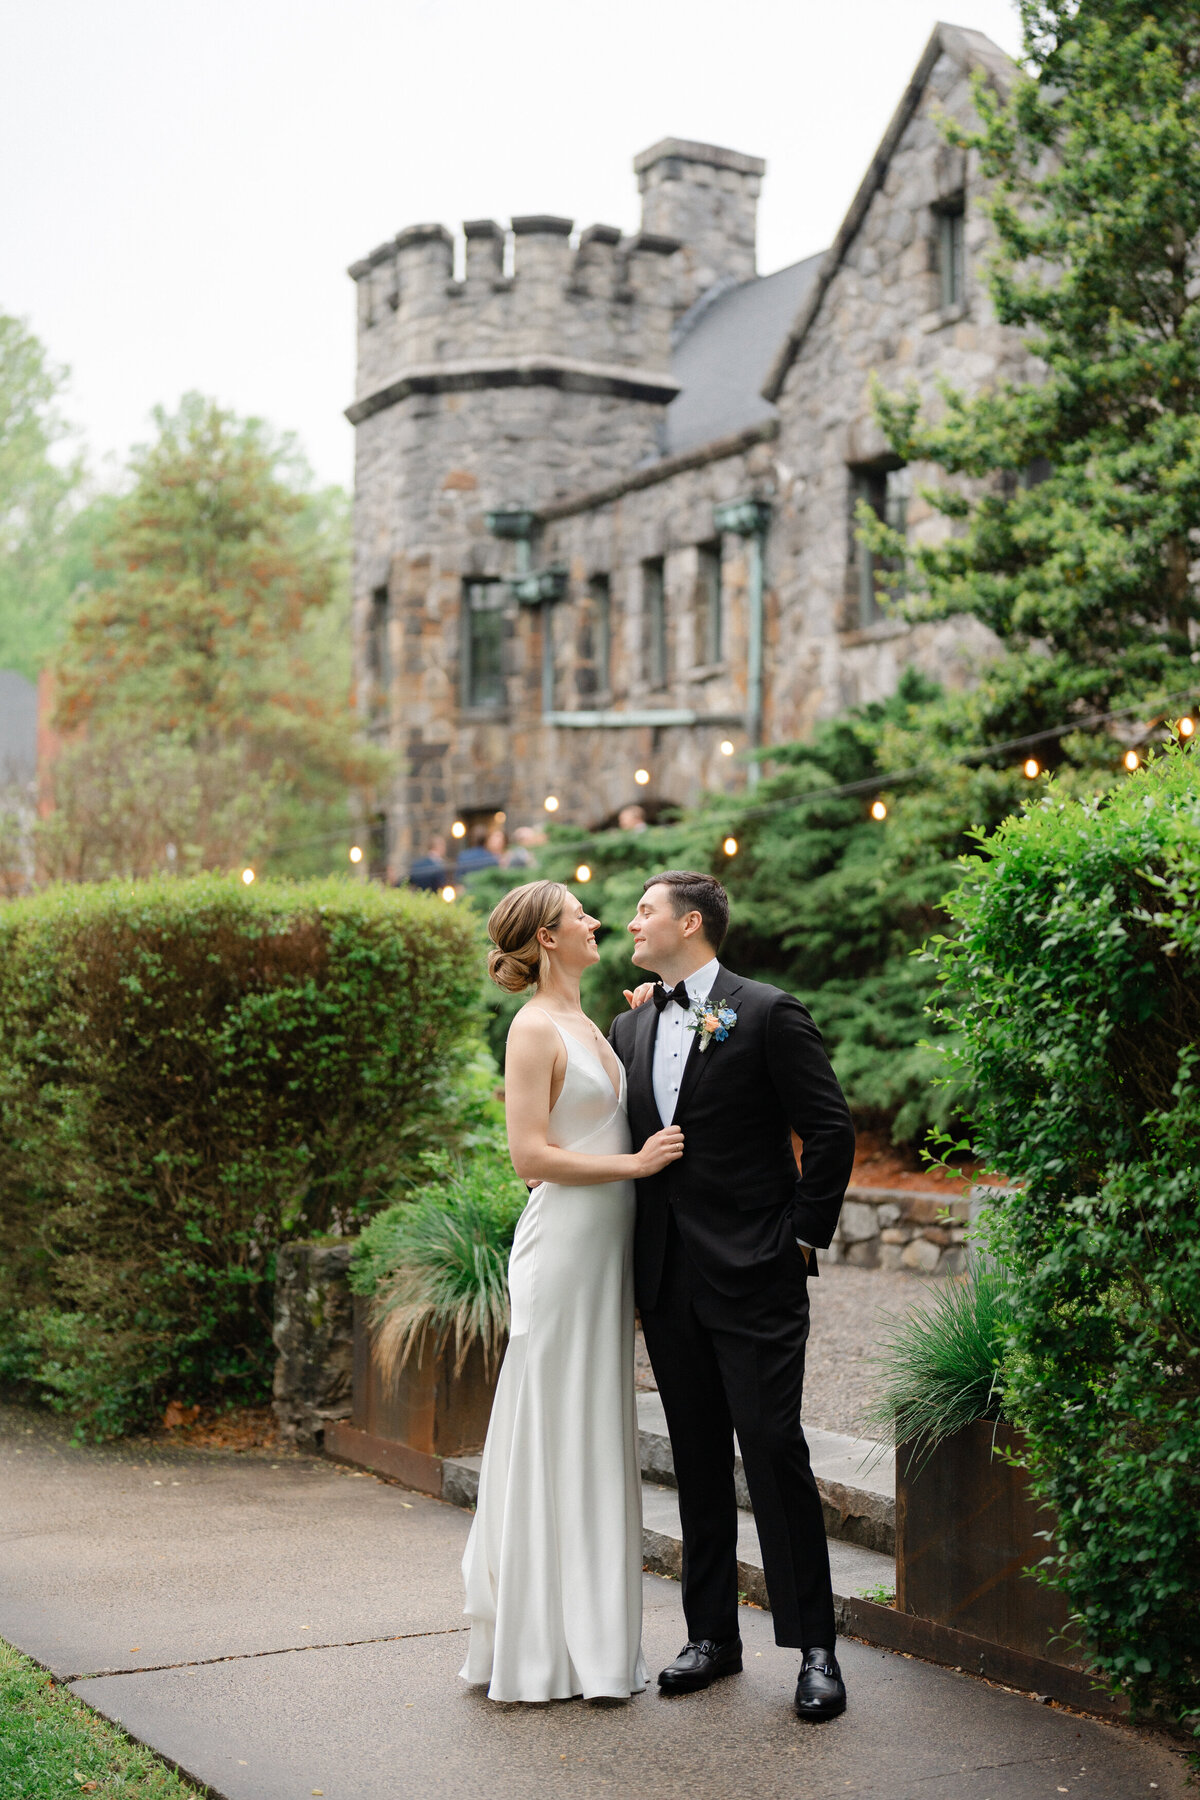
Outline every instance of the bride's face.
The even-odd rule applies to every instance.
[[[546,947],[552,959],[566,971],[577,972],[599,961],[599,952],[594,937],[599,921],[587,913],[582,904],[574,895],[568,895],[564,903],[559,923],[547,936]]]

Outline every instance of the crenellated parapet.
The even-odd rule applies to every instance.
[[[569,386],[573,373],[587,392],[605,391],[606,371],[613,393],[631,394],[631,380],[640,397],[666,403],[678,389],[669,376],[671,330],[683,307],[674,272],[680,245],[663,234],[624,235],[614,228],[596,224],[575,237],[573,221],[551,215],[515,216],[507,229],[491,219],[465,222],[459,276],[455,277],[456,240],[443,225],[411,226],[350,267],[358,292],[358,383],[351,417],[357,422],[404,392],[437,383],[440,370],[452,385],[468,385],[474,368],[482,385],[502,384],[502,366],[511,366],[513,382],[531,379],[531,371],[553,367]]]

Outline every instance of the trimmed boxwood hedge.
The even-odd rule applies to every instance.
[[[480,945],[470,917],[429,896],[339,881],[244,886],[233,878],[206,876],[62,888],[0,906],[0,1375],[44,1395],[93,1436],[113,1435],[150,1420],[168,1397],[201,1402],[255,1400],[270,1391],[273,1251],[282,1240],[350,1230],[396,1194],[431,1144],[453,1143],[465,1127],[463,1096],[479,1046]]]
[[[1200,764],[1195,751],[1177,746],[1099,801],[1065,801],[1055,790],[990,836],[949,905],[961,935],[938,946],[946,990],[941,1019],[960,1033],[959,1071],[975,1088],[976,1153],[1015,1184],[992,1205],[987,1239],[1010,1273],[1011,1324],[1003,1374],[1005,1410],[1026,1431],[1034,1489],[1051,1504],[1059,1522],[1047,1572],[1068,1597],[1077,1631],[1114,1687],[1200,1732]]]

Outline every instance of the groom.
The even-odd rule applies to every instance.
[[[730,917],[726,891],[711,875],[671,869],[648,880],[630,930],[635,965],[660,977],[647,1002],[615,1020],[608,1037],[627,1070],[628,1113],[635,1144],[674,1122],[684,1133],[684,1156],[636,1186],[635,1289],[647,1346],[671,1436],[683,1534],[683,1602],[690,1642],[658,1676],[663,1693],[691,1693],[743,1667],[738,1631],[737,1536],[733,1439],[736,1431],[759,1537],[777,1642],[804,1652],[794,1706],[801,1718],[824,1720],[843,1711],[847,1700],[837,1661],[832,1591],[822,1508],[801,1423],[805,1345],[809,1329],[808,1275],[817,1275],[814,1247],[830,1244],[851,1171],[855,1140],[848,1109],[811,1017],[797,1000],[779,989],[735,976],[716,960]],[[797,1174],[790,1131],[803,1139],[803,1173]]]

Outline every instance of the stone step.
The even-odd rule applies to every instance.
[[[813,1428],[806,1428],[813,1470],[821,1494],[828,1537],[886,1555],[895,1556],[895,1473],[893,1449],[875,1442]],[[637,1394],[642,1473],[645,1480],[666,1486],[675,1486],[673,1462],[661,1400],[655,1391]],[[735,1454],[735,1483],[739,1507],[749,1510],[750,1502],[740,1454]]]
[[[822,1498],[828,1536],[836,1544],[893,1559],[895,1548],[895,1497],[894,1454],[878,1443],[812,1428],[807,1433],[814,1471]],[[661,1401],[655,1392],[637,1395],[642,1473],[646,1493],[675,1488],[674,1469]],[[443,1466],[442,1497],[458,1505],[473,1506],[477,1500],[479,1456],[447,1459]],[[750,1520],[749,1497],[740,1456],[735,1455],[735,1483],[739,1507]]]

